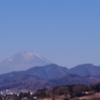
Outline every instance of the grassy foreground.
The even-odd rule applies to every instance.
[[[64,99],[64,95],[60,96],[56,96],[55,99],[56,100],[63,100]],[[38,99],[41,100],[52,100],[52,98],[44,98],[42,99]]]
[[[96,93],[92,95],[90,95],[79,97],[75,97],[71,99],[68,100],[100,100],[100,92],[98,93]],[[64,100],[64,95],[60,96],[56,96],[55,99],[56,100]],[[52,98],[41,98],[43,99],[38,99],[41,100],[52,100]]]

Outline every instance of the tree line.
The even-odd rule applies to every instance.
[[[52,98],[52,100],[55,100],[55,97],[58,96],[64,95],[64,100],[70,100],[71,98],[85,96],[83,95],[88,95],[98,92],[100,92],[100,83],[96,83],[98,84],[87,85],[79,84],[68,85],[62,86],[53,87],[53,88],[40,89],[36,91],[32,94],[29,92],[23,93],[22,91],[18,96],[17,94],[9,95],[6,94],[5,96],[1,95],[0,96],[0,100],[10,100],[8,99],[13,100],[23,100],[23,98],[27,97],[27,100],[36,100],[36,99],[33,98],[36,97],[38,98],[37,100],[39,99],[40,98]]]

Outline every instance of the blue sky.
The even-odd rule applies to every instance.
[[[87,63],[91,63],[96,65],[100,65],[100,12],[100,0],[1,0],[0,3],[0,61],[20,51],[33,51],[56,63],[56,64],[68,67],[70,68],[79,64]]]

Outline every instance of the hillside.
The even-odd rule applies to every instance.
[[[67,72],[69,71],[67,68],[59,66],[54,64],[49,64],[51,65],[48,65],[40,67],[38,66],[39,67],[34,67],[29,69],[25,71],[18,71],[5,74],[0,75],[0,90],[5,89],[17,89],[21,90],[24,89],[31,90],[35,90],[45,88],[57,86],[67,85],[74,84],[90,84],[98,82],[100,82],[100,77],[98,76],[80,76],[75,74],[71,74]]]
[[[99,66],[95,66],[92,64],[83,64],[79,65],[70,69],[69,72],[75,74],[82,76],[89,76],[87,75],[94,76],[100,74],[100,67]]]

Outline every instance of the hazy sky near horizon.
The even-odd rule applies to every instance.
[[[0,0],[0,61],[20,51],[33,51],[37,53],[50,60],[59,65],[65,66],[70,68],[75,66],[79,64],[87,63],[91,63],[95,65],[100,65],[100,0]]]

